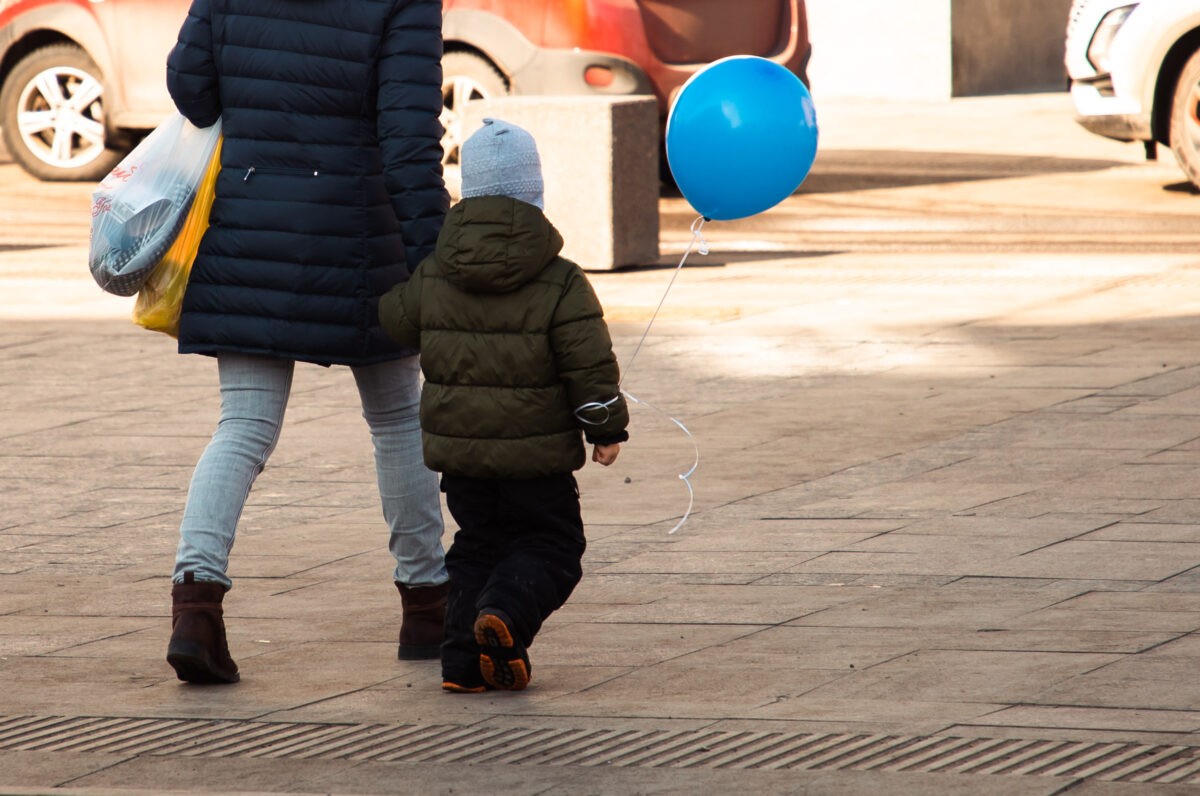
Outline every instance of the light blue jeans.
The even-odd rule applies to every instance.
[[[294,361],[222,352],[217,356],[221,391],[221,412],[218,427],[194,470],[182,523],[173,582],[182,583],[185,572],[192,571],[197,581],[219,582],[228,589],[232,584],[226,573],[236,528],[254,480],[263,469],[278,439],[292,384]],[[448,579],[441,542],[443,523],[436,475],[423,464],[418,414],[420,393],[418,356],[352,369],[374,445],[377,476],[384,517],[390,529],[389,548],[396,561],[393,580],[407,586],[439,585]]]

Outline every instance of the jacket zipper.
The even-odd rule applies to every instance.
[[[277,174],[293,176],[307,176],[316,177],[320,174],[319,170],[296,169],[286,168],[275,168],[267,167],[261,168],[252,166],[247,169],[243,178],[243,182],[249,181],[251,177],[257,173],[270,174]]]

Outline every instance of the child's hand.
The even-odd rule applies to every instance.
[[[593,450],[592,460],[604,466],[609,466],[617,459],[620,448],[620,443],[615,443],[607,445],[595,444]]]

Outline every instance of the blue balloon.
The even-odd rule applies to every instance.
[[[684,198],[706,219],[727,220],[742,218],[767,210],[791,195],[806,178],[816,157],[818,134],[815,109],[809,90],[797,76],[776,62],[754,56],[733,56],[713,62],[692,76],[683,86],[669,114],[666,132],[666,153],[671,172]]]

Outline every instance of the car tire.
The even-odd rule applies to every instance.
[[[443,107],[441,121],[445,131],[442,141],[443,147],[443,164],[449,166],[458,164],[459,149],[465,137],[463,126],[464,108],[466,103],[510,94],[507,80],[491,62],[475,53],[459,51],[445,53],[442,61],[443,79]]]
[[[97,181],[118,164],[125,152],[106,146],[102,98],[103,78],[97,66],[81,48],[70,44],[55,44],[35,50],[18,62],[7,77],[0,92],[0,121],[5,145],[15,162],[36,178],[53,181]]]
[[[1181,168],[1192,183],[1200,189],[1200,51],[1196,51],[1186,62],[1177,81],[1172,104],[1169,138],[1170,146]]]

